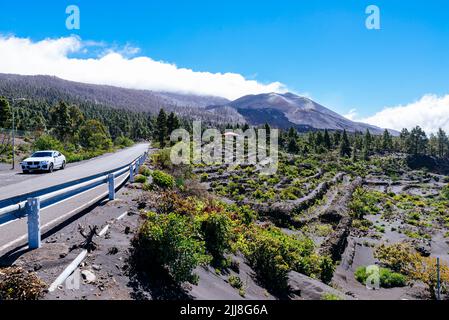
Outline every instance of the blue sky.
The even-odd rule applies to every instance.
[[[295,92],[308,94],[314,99],[338,112],[345,114],[355,107],[360,117],[367,117],[386,107],[412,103],[427,94],[445,95],[449,93],[449,1],[443,0],[412,1],[394,0],[359,0],[233,1],[180,1],[170,0],[150,1],[94,1],[90,0],[54,1],[30,1],[3,1],[0,5],[0,33],[38,40],[76,35],[83,39],[106,43],[110,46],[122,47],[128,44],[142,49],[139,54],[197,71],[237,73],[263,83],[279,81]],[[81,29],[74,32],[65,28],[65,8],[70,4],[77,4],[81,11]],[[381,9],[381,30],[366,30],[365,25],[365,8],[372,3]]]

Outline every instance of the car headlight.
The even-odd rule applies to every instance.
[[[47,165],[49,162],[50,161],[41,161],[41,164]]]

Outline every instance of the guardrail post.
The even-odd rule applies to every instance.
[[[130,166],[129,179],[129,181],[132,183],[134,183],[134,166],[132,163]]]
[[[40,218],[40,198],[31,198],[27,200],[26,211],[28,219],[28,245],[30,249],[37,249],[41,247],[41,241]]]
[[[109,174],[108,177],[109,195],[109,200],[115,200],[115,183],[114,174]]]

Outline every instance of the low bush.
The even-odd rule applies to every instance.
[[[151,176],[151,171],[146,165],[142,165],[139,169],[139,174],[143,175],[143,176],[147,177]]]
[[[380,211],[378,204],[380,204],[383,196],[379,193],[374,191],[368,191],[362,188],[357,188],[353,195],[352,201],[351,201],[349,206],[352,214],[356,219],[362,219],[366,215],[377,215]]]
[[[63,144],[58,140],[49,135],[42,135],[34,142],[32,146],[34,150],[63,150],[64,148]]]
[[[156,167],[162,170],[172,169],[173,165],[173,164],[170,157],[171,155],[171,148],[165,148],[167,149],[163,149],[156,153],[152,154],[151,159],[152,164]]]
[[[379,283],[381,287],[385,288],[404,287],[407,282],[407,277],[399,273],[394,272],[389,269],[385,268],[379,268]],[[363,266],[356,269],[355,276],[359,283],[366,284],[367,279],[373,274],[367,272],[367,267]]]
[[[146,183],[147,181],[147,177],[143,175],[137,175],[135,178],[135,183]]]
[[[322,295],[321,299],[325,301],[337,301],[344,300],[341,297],[335,294],[330,293],[326,293]]]
[[[225,253],[230,249],[231,231],[231,221],[229,217],[224,213],[213,212],[200,217],[199,219],[201,227],[201,232],[205,241],[207,250],[212,256],[215,264],[220,263],[223,259]]]
[[[195,284],[198,280],[198,276],[192,273],[197,266],[206,264],[210,262],[210,258],[206,253],[206,247],[204,241],[198,236],[199,232],[199,227],[191,217],[171,213],[166,215],[160,215],[153,213],[149,213],[146,220],[141,227],[137,235],[132,242],[134,249],[133,256],[137,269],[148,272],[152,270],[148,270],[155,266],[166,270],[176,283],[188,282]]]
[[[123,136],[120,136],[115,139],[114,144],[117,147],[122,148],[131,147],[134,143],[134,141],[127,137]]]
[[[0,269],[0,300],[36,300],[42,297],[46,285],[33,273],[28,272],[18,267],[11,267],[9,268]]]
[[[417,253],[415,255],[415,259],[409,271],[409,276],[411,279],[423,282],[427,286],[427,290],[431,299],[436,299],[436,290],[438,281],[437,274],[437,259],[433,257],[423,257]],[[440,290],[442,294],[447,294],[449,291],[449,267],[446,263],[440,262],[439,270],[440,278]]]
[[[172,189],[175,185],[175,181],[173,177],[171,175],[159,170],[152,171],[153,183],[156,185],[161,188],[166,189]]]
[[[284,294],[288,288],[287,277],[288,279],[288,272],[293,270],[310,275],[310,270],[319,270],[319,265],[312,266],[313,259],[311,259],[314,248],[313,242],[309,238],[299,239],[284,234],[278,228],[272,227],[265,229],[259,227],[255,227],[248,231],[245,240],[241,241],[240,248],[251,266],[256,273],[258,278],[267,288],[275,293]]]
[[[243,287],[243,281],[237,276],[232,275],[232,276],[229,277],[228,280],[229,283],[233,288],[240,289]]]
[[[444,187],[443,188],[441,192],[441,195],[444,199],[449,200],[449,185],[447,185]]]
[[[383,244],[376,248],[374,254],[375,258],[379,260],[382,265],[393,270],[393,271],[406,274],[408,273],[416,258],[414,249],[410,245],[406,243],[395,243],[397,244],[387,245]]]
[[[106,141],[106,146],[101,146],[101,144],[99,148],[94,148],[95,143],[89,148],[86,149],[79,146],[69,143],[63,144],[58,140],[49,135],[42,135],[34,142],[32,146],[33,150],[57,150],[63,153],[66,157],[67,163],[77,162],[90,159],[101,155],[111,150],[109,145]]]
[[[257,212],[253,210],[248,206],[241,206],[233,205],[228,209],[230,210],[236,214],[238,219],[245,225],[247,226],[251,225],[251,223],[255,222],[258,217],[258,216]]]

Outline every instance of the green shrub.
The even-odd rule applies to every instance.
[[[441,192],[441,195],[444,199],[449,200],[449,185],[447,185],[444,187],[443,188]]]
[[[248,206],[244,205],[245,206],[239,206],[235,205],[235,206],[231,208],[237,213],[238,217],[242,222],[244,224],[248,226],[255,221],[258,217],[258,216],[257,212],[253,210]]]
[[[114,142],[114,145],[118,147],[124,148],[132,146],[135,143],[129,138],[124,136],[120,136],[116,138]]]
[[[335,269],[335,264],[331,258],[326,256],[325,257],[321,257],[320,266],[320,277],[323,282],[327,284],[331,282]]]
[[[163,149],[158,152],[151,155],[151,160],[153,165],[161,169],[171,169],[173,166],[171,159],[171,148],[165,148],[167,149]]]
[[[335,301],[344,300],[341,297],[335,294],[330,293],[326,293],[322,295],[322,300],[329,301]]]
[[[215,213],[215,212],[206,215],[200,218],[201,227],[201,231],[206,244],[207,251],[211,254],[214,259],[214,262],[220,262],[223,258],[226,251],[230,249],[231,229],[231,220],[226,214],[222,213]]]
[[[34,150],[63,150],[63,146],[61,142],[58,140],[48,135],[42,135],[34,142],[33,147]]]
[[[395,244],[387,245],[383,244],[377,247],[374,252],[374,257],[379,260],[382,265],[391,269],[396,272],[405,273],[409,270],[414,261],[415,250],[407,243],[397,243]]]
[[[65,154],[67,163],[70,163],[77,162],[85,160],[85,155],[80,153],[80,154],[67,153]]]
[[[380,193],[373,191],[367,191],[362,188],[358,188],[353,194],[353,198],[349,206],[351,210],[352,215],[357,219],[362,219],[366,215],[374,215],[378,214],[380,210],[377,204],[381,203],[382,197]]]
[[[270,290],[276,293],[280,293],[285,294],[288,289],[287,276],[289,271],[293,270],[304,273],[311,269],[309,263],[311,262],[310,258],[314,248],[313,242],[309,239],[305,238],[300,240],[284,234],[277,228],[261,229],[263,228],[254,228],[250,233],[246,242],[241,249],[260,281]]]
[[[205,243],[198,236],[198,225],[193,221],[192,217],[178,215],[173,213],[165,215],[158,215],[154,213],[148,213],[147,219],[141,227],[136,237],[133,241],[134,253],[134,258],[139,270],[149,271],[150,266],[158,266],[168,271],[168,272],[177,283],[188,282],[195,284],[198,280],[198,276],[192,273],[197,266],[206,264],[210,262],[210,258],[206,253]]]
[[[5,269],[0,268],[0,301],[5,300],[17,300],[21,301],[32,300],[37,300],[43,296],[46,285],[43,281],[39,279],[35,273],[26,271],[19,267],[10,267]]]
[[[137,183],[146,183],[147,181],[147,177],[143,175],[138,175],[136,176],[134,181]]]
[[[153,182],[155,185],[164,189],[171,189],[175,186],[175,182],[174,178],[170,175],[164,172],[159,170],[156,170],[152,172]]]
[[[139,174],[143,175],[143,176],[147,177],[151,176],[151,171],[147,166],[143,165],[139,168]]]
[[[85,148],[92,151],[101,150],[109,151],[112,147],[112,142],[107,127],[102,123],[97,120],[91,119],[86,122],[80,129],[79,137],[81,145]]]
[[[380,286],[384,288],[405,287],[407,280],[406,276],[399,273],[396,273],[386,268],[379,268],[379,276]],[[360,283],[365,284],[368,277],[371,276],[371,273],[367,273],[366,270],[367,269],[364,265],[356,269],[355,276]]]
[[[233,275],[229,277],[228,280],[229,283],[233,288],[240,289],[243,287],[243,281],[237,276]]]

